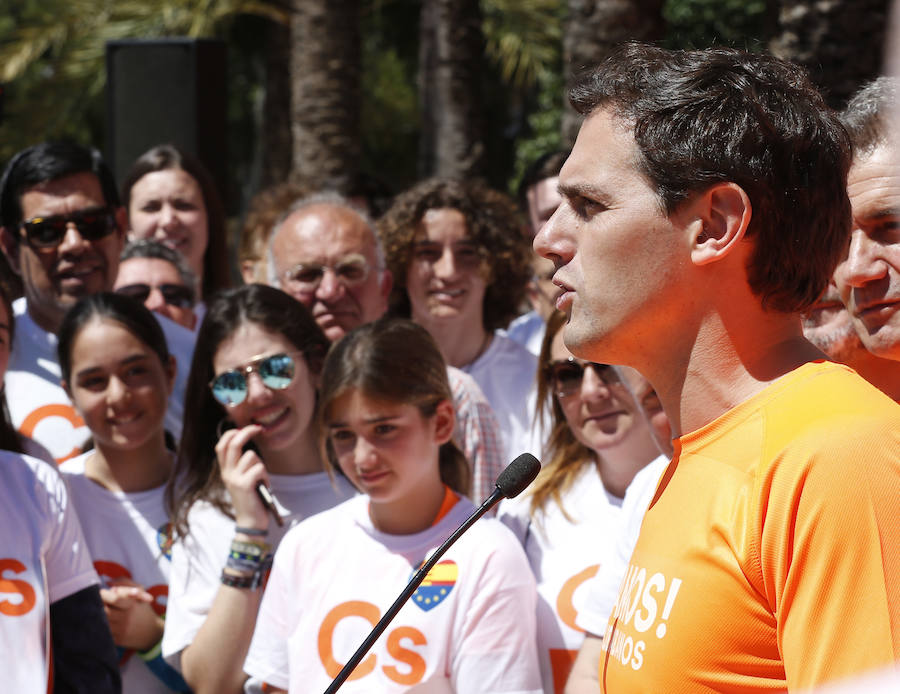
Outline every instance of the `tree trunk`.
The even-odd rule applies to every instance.
[[[293,142],[292,180],[316,189],[331,188],[346,192],[357,174],[361,151],[359,125],[361,59],[358,0],[294,0],[294,11],[291,26],[291,115]]]
[[[564,27],[563,52],[567,94],[584,70],[599,63],[618,45],[628,40],[655,41],[663,37],[664,25],[661,11],[665,0],[567,0],[568,12]],[[566,100],[562,124],[562,138],[565,145],[571,146],[575,141],[582,117],[573,110]]]
[[[292,150],[291,115],[291,84],[289,68],[291,54],[290,25],[273,21],[268,24],[267,35],[267,45],[265,51],[265,93],[263,106],[262,153],[263,157],[261,183],[264,188],[287,181],[291,171]]]
[[[419,173],[420,177],[439,176],[462,178],[484,174],[484,121],[481,88],[484,65],[484,39],[481,27],[481,15],[478,0],[424,0],[421,11],[419,57],[419,87],[422,121],[422,133],[419,150]]]
[[[840,109],[861,85],[879,75],[883,64],[886,28],[891,0],[781,0],[778,21],[778,32],[771,42],[770,48],[773,54],[805,66],[831,106]]]

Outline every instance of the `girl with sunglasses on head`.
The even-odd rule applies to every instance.
[[[475,508],[463,495],[470,475],[467,461],[453,442],[454,411],[445,366],[438,347],[425,329],[407,320],[383,318],[346,334],[332,349],[323,368],[319,406],[320,437],[328,457],[363,494],[293,528],[279,547],[244,669],[267,685],[266,691],[319,692],[325,690],[422,563]],[[461,694],[540,691],[534,644],[534,582],[523,554],[505,527],[493,519],[481,519],[449,549],[341,689],[346,692],[405,692],[411,687]]]
[[[292,523],[331,507],[355,493],[344,477],[332,481],[322,464],[314,420],[318,375],[329,343],[307,309],[285,293],[271,287],[254,284],[223,292],[212,297],[199,330],[185,401],[187,416],[168,496],[176,533],[163,654],[178,666],[196,694],[240,691],[244,678],[241,667],[249,645],[271,554]],[[263,483],[281,504],[275,507],[282,526],[264,504],[257,489]]]
[[[66,314],[59,331],[58,354],[63,386],[92,435],[93,449],[60,465],[84,529],[87,548],[103,583],[101,595],[119,655],[124,691],[130,694],[158,694],[187,691],[184,681],[160,656],[170,562],[170,532],[163,494],[172,468],[174,453],[166,447],[165,414],[175,375],[175,360],[169,353],[164,334],[151,312],[130,298],[105,292],[84,297]]]
[[[524,547],[538,582],[538,647],[545,693],[561,693],[584,635],[575,620],[587,597],[590,578],[597,574],[605,546],[614,544],[624,499],[637,474],[652,462],[655,476],[665,461],[648,420],[633,392],[643,378],[634,370],[577,360],[564,345],[562,329],[566,321],[565,315],[555,311],[549,318],[540,354],[537,386],[539,409],[536,420],[548,422],[549,430],[544,447],[544,466],[532,487],[518,498],[502,502],[497,516],[512,529]]]

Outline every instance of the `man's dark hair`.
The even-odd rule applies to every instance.
[[[570,153],[570,150],[559,150],[544,153],[529,165],[525,170],[516,191],[517,199],[523,211],[528,210],[527,197],[528,189],[545,179],[557,177]]]
[[[786,312],[802,311],[812,305],[826,287],[836,265],[846,248],[850,229],[850,206],[845,185],[852,154],[847,132],[800,67],[771,56],[723,48],[694,51],[671,51],[647,45],[626,43],[571,90],[570,100],[577,111],[586,116],[601,108],[631,126],[639,154],[638,165],[655,188],[663,210],[670,215],[682,201],[716,183],[729,181],[741,186],[751,201],[753,215],[746,235],[756,243],[747,266],[748,284],[766,308]]]
[[[10,230],[16,229],[22,222],[21,196],[29,187],[84,172],[93,173],[99,180],[106,205],[112,208],[119,207],[119,198],[114,178],[99,152],[71,142],[45,142],[30,147],[17,153],[8,163],[0,181],[0,224]]]
[[[849,133],[852,143],[855,157],[869,153],[887,140],[892,129],[890,121],[900,115],[897,110],[898,106],[898,78],[882,76],[864,85],[850,100],[840,115],[841,121]]]

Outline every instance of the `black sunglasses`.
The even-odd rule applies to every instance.
[[[70,214],[36,217],[25,221],[21,223],[22,234],[31,247],[37,250],[53,250],[63,241],[69,223],[74,224],[82,238],[89,241],[95,241],[110,235],[117,227],[113,212],[108,208],[92,208],[74,212]]]
[[[545,374],[547,378],[553,385],[553,392],[560,397],[571,396],[580,390],[585,370],[590,367],[606,386],[611,386],[620,382],[615,369],[610,365],[585,361],[570,357],[570,358],[551,362],[545,368]]]
[[[153,289],[158,287],[166,304],[185,309],[194,306],[194,293],[188,286],[173,284],[163,284],[153,287],[144,283],[136,283],[120,287],[114,292],[133,298],[141,303],[145,302]]]

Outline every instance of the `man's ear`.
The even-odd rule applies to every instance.
[[[691,225],[691,259],[694,264],[701,265],[720,260],[730,254],[743,239],[752,217],[752,208],[750,200],[743,188],[732,182],[723,182],[712,186],[697,195],[688,205],[690,212],[694,219]]]
[[[13,232],[4,227],[0,227],[0,244],[11,268],[17,275],[21,275],[18,253],[18,240]]]
[[[129,229],[129,225],[127,211],[123,205],[116,208],[115,214],[115,218],[118,230],[118,234],[120,238],[124,242],[127,230]]]

